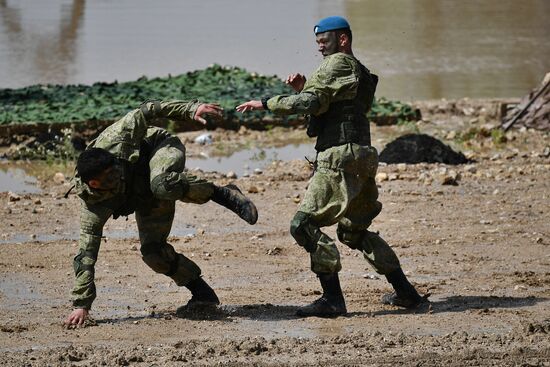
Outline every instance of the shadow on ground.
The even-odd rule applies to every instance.
[[[413,310],[398,309],[396,310],[386,310],[373,312],[373,315],[386,315],[397,314],[420,313],[462,312],[470,310],[479,310],[483,311],[498,308],[513,308],[534,306],[538,303],[549,300],[546,298],[540,298],[532,296],[526,297],[510,297],[488,296],[451,296],[441,300],[424,304],[418,308]]]

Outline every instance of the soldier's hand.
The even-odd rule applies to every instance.
[[[253,100],[246,102],[236,107],[237,112],[245,112],[255,110],[263,110],[264,108],[262,102],[259,100]]]
[[[89,313],[87,309],[78,308],[80,309],[74,309],[64,322],[64,323],[67,327],[76,326],[81,326],[88,318]]]
[[[198,106],[194,116],[194,120],[199,122],[205,125],[208,124],[204,117],[209,116],[216,120],[221,120],[222,116],[223,108],[217,104],[212,104],[206,103]]]
[[[291,86],[296,92],[301,92],[304,86],[306,81],[306,77],[301,74],[297,73],[288,76],[285,81],[286,84]]]

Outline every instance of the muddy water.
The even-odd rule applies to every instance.
[[[258,169],[263,169],[270,163],[276,160],[280,160],[285,161],[307,157],[310,161],[315,159],[315,152],[313,144],[300,144],[288,145],[283,147],[261,148],[254,148],[237,152],[229,156],[213,157],[192,157],[186,159],[186,167],[191,170],[198,168],[204,171],[214,171],[222,173],[234,172],[239,176],[248,175],[252,174]]]
[[[35,193],[40,192],[40,189],[36,186],[37,180],[36,178],[27,174],[23,169],[19,168],[0,168],[0,192],[6,192],[8,191],[16,193]]]
[[[189,157],[186,160],[186,167],[191,170],[199,168],[204,171],[226,173],[233,171],[239,176],[254,174],[255,170],[262,169],[275,160],[280,160],[284,161],[308,157],[308,159],[313,160],[315,156],[315,152],[313,144],[294,144],[281,147],[263,148],[256,148],[240,151],[228,156],[209,157],[205,156]],[[10,167],[0,168],[0,192],[11,192],[19,194],[24,193],[34,193],[41,191],[36,185],[37,179],[27,172],[34,172],[33,166],[43,166],[42,162],[28,163],[20,168]],[[42,240],[49,240],[45,238]]]
[[[24,86],[37,83],[92,83],[97,81],[130,80],[142,76],[165,76],[205,67],[212,63],[243,66],[252,71],[284,77],[291,72],[310,73],[319,62],[311,29],[318,18],[334,14],[346,15],[353,27],[355,53],[380,76],[379,94],[392,98],[415,99],[470,97],[519,97],[535,86],[550,69],[550,21],[550,2],[546,0],[495,0],[458,2],[450,0],[388,1],[366,0],[277,0],[229,0],[166,0],[155,2],[142,0],[96,1],[74,0],[52,0],[45,2],[26,0],[0,0],[0,88]]]

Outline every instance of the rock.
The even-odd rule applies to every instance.
[[[454,140],[456,137],[457,136],[456,131],[450,131],[446,136],[445,138],[448,140]]]
[[[41,200],[40,199],[36,199],[34,202],[34,204],[39,205],[41,204]]]
[[[464,166],[464,171],[471,173],[476,173],[477,171],[477,167],[473,164],[469,164]]]
[[[60,185],[64,183],[65,183],[66,179],[64,174],[60,172],[58,172],[54,174],[53,179],[54,183]]]
[[[237,174],[235,172],[231,171],[229,171],[226,175],[227,178],[235,179],[237,178]]]
[[[267,252],[267,255],[279,255],[281,253],[282,249],[278,247],[274,247],[273,249],[269,249]]]
[[[458,184],[456,178],[449,175],[443,175],[441,179],[441,184],[444,185],[450,185],[457,186]]]
[[[372,274],[370,274],[366,273],[368,274],[363,274],[363,278],[368,279],[374,280],[379,279],[381,279],[377,276]]]
[[[22,200],[20,199],[22,198],[18,195],[12,192],[9,192],[8,195],[8,201],[10,202],[14,202]]]
[[[259,189],[255,186],[250,186],[247,191],[249,192],[247,193],[258,193],[259,191]]]
[[[375,179],[377,182],[381,182],[386,181],[389,179],[388,174],[384,172],[378,172],[376,175]]]
[[[255,170],[254,168],[254,172],[253,170],[254,174],[255,174],[259,175],[263,173],[263,171],[261,169],[257,168]]]

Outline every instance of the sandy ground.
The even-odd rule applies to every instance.
[[[204,174],[221,185],[234,180],[256,203],[261,216],[257,224],[251,227],[230,212],[210,202],[202,206],[178,203],[171,244],[201,265],[204,277],[218,293],[223,305],[215,312],[177,317],[174,310],[190,298],[189,291],[176,287],[168,278],[154,273],[141,261],[133,216],[108,222],[96,272],[98,296],[92,310],[94,321],[89,327],[71,330],[62,327],[62,321],[71,310],[69,295],[73,280],[72,257],[77,253],[78,215],[79,202],[75,194],[63,199],[68,184],[53,180],[53,171],[41,174],[42,193],[27,195],[0,194],[0,234],[0,364],[7,366],[40,366],[45,365],[90,366],[112,365],[151,366],[207,365],[302,366],[550,366],[550,181],[549,134],[530,130],[516,130],[506,135],[508,141],[498,145],[481,131],[494,121],[493,104],[470,105],[468,101],[456,104],[439,102],[422,104],[424,120],[414,125],[373,128],[373,140],[377,146],[411,129],[431,133],[464,152],[476,162],[455,167],[438,164],[382,165],[378,179],[384,209],[372,226],[392,245],[409,277],[423,295],[429,292],[431,303],[411,312],[380,304],[380,297],[390,289],[383,276],[376,275],[359,253],[340,245],[343,268],[340,278],[350,314],[334,319],[295,317],[296,308],[319,297],[320,286],[309,268],[308,256],[289,236],[288,224],[308,183],[309,167],[301,160],[274,163],[261,173],[232,180],[215,173]],[[266,133],[242,131],[238,133],[214,132],[215,142],[238,146],[246,140],[269,144],[305,135],[303,130]],[[474,128],[482,132],[475,138],[458,144],[454,135]],[[189,154],[217,149],[189,143]],[[191,141],[193,136],[184,134],[181,138]],[[326,230],[334,236],[335,227]]]

